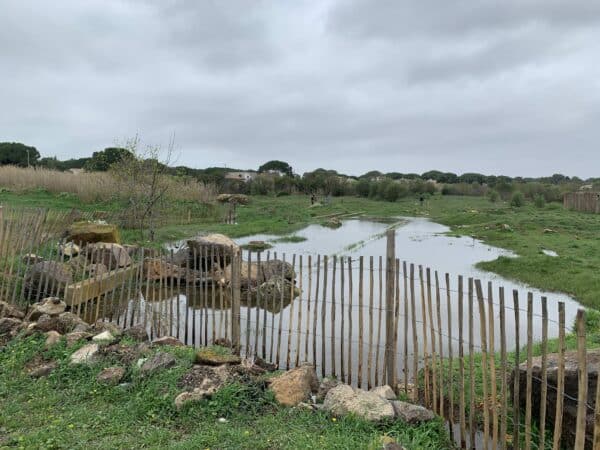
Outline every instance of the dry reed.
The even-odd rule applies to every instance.
[[[105,201],[119,199],[122,195],[112,175],[108,172],[83,172],[79,173],[63,172],[42,168],[22,168],[14,166],[0,166],[0,187],[19,193],[40,189],[56,194],[65,193],[74,194],[83,202]],[[179,200],[205,202],[212,202],[216,195],[216,189],[211,185],[207,185],[192,179],[181,180],[173,177],[168,180],[169,185],[168,196],[170,200]]]

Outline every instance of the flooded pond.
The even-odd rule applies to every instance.
[[[381,378],[385,335],[385,233],[390,223],[361,220],[346,220],[336,230],[317,225],[310,225],[294,234],[306,239],[299,242],[279,242],[280,236],[256,235],[235,240],[240,245],[256,240],[271,242],[274,247],[261,253],[261,260],[282,259],[294,265],[298,296],[257,301],[242,294],[241,321],[243,352],[253,353],[279,363],[282,368],[302,360],[315,361],[321,373],[338,375],[343,370],[364,374],[364,379]],[[487,245],[473,238],[446,235],[450,228],[423,218],[399,218],[396,224],[396,255],[400,262],[407,261],[407,279],[400,268],[396,293],[399,310],[397,326],[398,342],[398,370],[412,376],[412,359],[415,354],[421,363],[424,338],[441,337],[443,354],[459,351],[458,329],[459,311],[458,275],[463,276],[463,334],[465,355],[468,347],[468,324],[472,324],[472,339],[478,352],[480,323],[477,298],[470,304],[468,297],[468,278],[482,280],[486,317],[488,312],[488,283],[492,283],[492,302],[496,352],[500,347],[499,298],[498,287],[504,287],[506,311],[506,341],[508,351],[514,349],[516,329],[513,290],[519,294],[520,347],[526,342],[527,330],[526,312],[528,292],[533,294],[533,338],[538,341],[542,335],[541,298],[548,297],[549,337],[558,336],[558,302],[564,302],[567,328],[571,326],[579,304],[567,295],[541,291],[475,268],[476,263],[503,257],[517,257],[513,253]],[[224,336],[227,332],[231,300],[226,288],[194,287],[156,286],[137,303],[139,310],[166,311],[177,318],[176,330],[168,330],[191,344],[211,343],[211,336]],[[410,263],[415,265],[413,283],[410,279]],[[440,296],[436,298],[436,275],[439,282]],[[326,272],[323,255],[329,255]],[[426,299],[433,301],[433,309],[427,307]],[[426,268],[431,268],[429,287]],[[419,275],[419,266],[423,266],[423,280]],[[248,260],[248,251],[243,251],[243,259]],[[257,254],[252,252],[251,260],[256,262]],[[446,287],[446,273],[450,283]],[[406,353],[407,367],[403,367]],[[364,268],[360,272],[360,259]]]

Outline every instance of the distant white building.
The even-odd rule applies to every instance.
[[[256,172],[250,171],[242,171],[240,172],[227,172],[225,176],[226,179],[237,180],[245,182],[248,182],[256,178],[257,174]]]

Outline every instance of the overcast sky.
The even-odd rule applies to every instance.
[[[413,1],[387,0],[241,1],[221,0],[164,0],[148,1],[102,0],[0,0],[0,141],[17,141],[36,146],[43,156],[81,157],[137,134],[147,143],[165,145],[174,133],[179,164],[195,167],[220,166],[253,168],[270,159],[284,159],[299,173],[321,167],[357,175],[370,170],[414,172],[436,169],[447,171],[539,176],[557,172],[584,177],[600,175],[600,2],[591,0]]]

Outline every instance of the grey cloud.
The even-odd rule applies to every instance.
[[[371,170],[419,172],[434,168],[459,172],[472,171],[518,175],[541,175],[556,172],[586,176],[597,175],[600,105],[600,67],[595,63],[600,49],[600,31],[591,26],[599,17],[592,2],[476,2],[411,2],[319,0],[280,2],[263,0],[191,1],[64,0],[50,9],[44,1],[5,0],[0,7],[0,101],[0,141],[15,140],[37,146],[43,155],[80,157],[138,133],[145,142],[165,145],[174,132],[180,163],[196,167],[224,165],[253,169],[268,159],[287,159],[298,172],[325,167],[356,174]]]
[[[408,1],[382,0],[375,3],[368,0],[349,0],[338,4],[332,11],[329,17],[329,24],[334,31],[359,37],[405,37],[418,34],[428,37],[439,35],[449,35],[453,36],[479,32],[487,34],[494,31],[512,29],[534,24],[554,27],[593,26],[597,25],[600,19],[600,3],[583,0],[575,0],[567,2],[560,0],[513,0],[499,1],[483,0],[479,1],[463,0],[448,2],[436,0]]]

